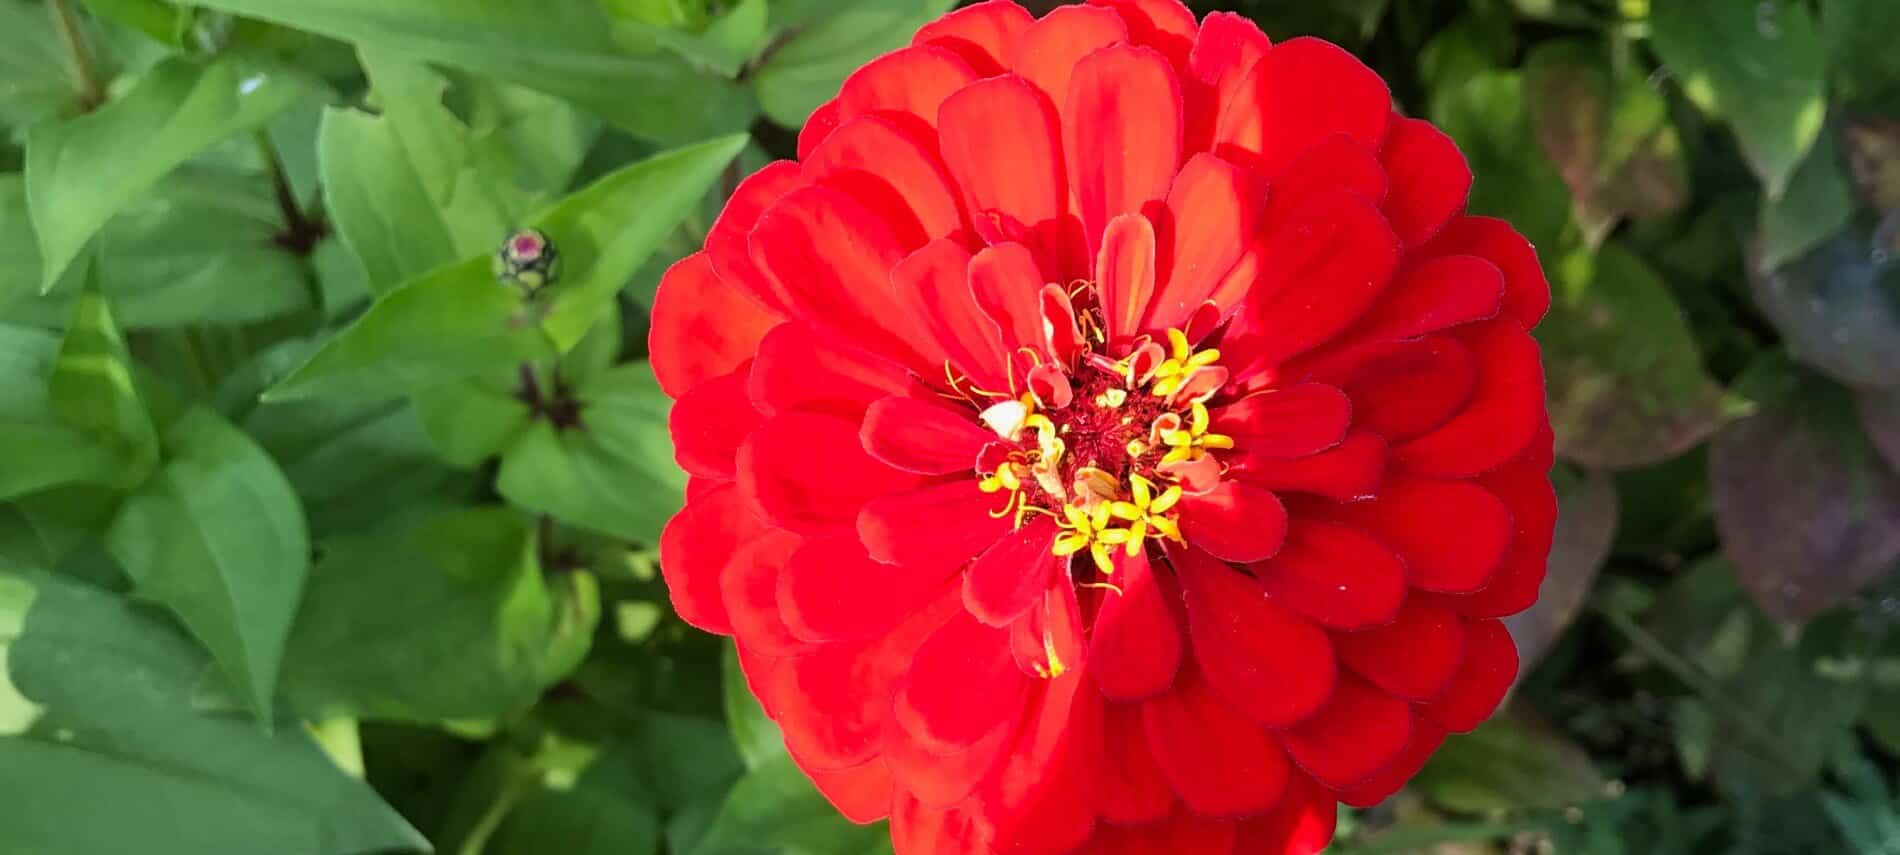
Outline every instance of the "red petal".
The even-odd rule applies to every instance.
[[[1406,560],[1409,582],[1413,587],[1442,592],[1469,592],[1481,588],[1501,564],[1512,537],[1511,511],[1498,497],[1473,482],[1392,478],[1384,484],[1376,500],[1339,506],[1335,515],[1348,523],[1361,526],[1399,553]]]
[[[1077,65],[1062,115],[1064,149],[1069,167],[1069,178],[1090,250],[1096,249],[1110,220],[1122,214],[1144,211],[1148,205],[1163,199],[1181,163],[1182,105],[1178,82],[1166,59],[1146,48],[1118,44],[1090,54]]]
[[[1210,154],[1199,154],[1189,160],[1171,185],[1159,224],[1159,288],[1147,310],[1141,329],[1156,330],[1180,327],[1213,294],[1217,286],[1233,268],[1259,226],[1266,199],[1266,187],[1241,170]]]
[[[1450,138],[1425,120],[1394,117],[1381,156],[1392,185],[1383,210],[1408,249],[1417,247],[1436,235],[1450,219],[1463,209],[1473,181],[1472,172],[1464,157]]]
[[[1095,816],[1086,798],[1082,798],[1087,782],[1079,776],[1089,747],[1080,738],[1091,728],[1072,726],[1072,722],[1089,720],[1099,715],[1100,700],[1090,692],[1078,691],[1083,682],[1073,674],[1070,678],[1041,682],[1034,688],[1024,719],[1027,724],[996,775],[979,790],[977,798],[984,803],[987,816],[995,823],[995,851],[1029,855],[1066,855],[1082,844],[1090,834]]]
[[[1355,431],[1334,448],[1308,457],[1293,459],[1271,459],[1242,454],[1232,460],[1230,474],[1235,478],[1251,482],[1279,493],[1310,493],[1343,502],[1371,497],[1382,479],[1385,468],[1386,444],[1378,435],[1364,431]]]
[[[1341,801],[1354,807],[1367,808],[1377,804],[1394,794],[1420,770],[1442,743],[1446,735],[1444,730],[1426,719],[1414,716],[1407,745],[1398,758],[1370,779],[1340,792],[1338,796]]]
[[[864,503],[872,498],[916,483],[919,479],[878,462],[863,450],[855,423],[831,416],[793,412],[771,417],[747,438],[739,449],[737,479],[741,493],[768,522],[799,534],[820,534],[851,526]]]
[[[797,140],[797,156],[801,160],[809,156],[824,139],[838,127],[840,107],[837,99],[833,98],[815,109],[799,132]]]
[[[880,399],[866,411],[860,434],[865,449],[874,457],[898,469],[928,475],[939,475],[973,471],[978,456],[985,445],[995,440],[995,435],[985,430],[969,412],[956,412],[943,406],[907,397],[895,396]]]
[[[992,244],[999,238],[1032,240],[1044,260],[1067,263],[1074,250],[1065,247],[1064,233],[1068,193],[1057,117],[1047,100],[1022,78],[1010,75],[985,80],[963,89],[945,101],[940,118],[940,147],[952,173],[962,188],[972,217]]]
[[[1461,477],[1485,472],[1506,463],[1524,449],[1547,420],[1543,371],[1537,342],[1504,319],[1475,325],[1460,331],[1460,339],[1473,351],[1479,371],[1477,386],[1467,407],[1448,422],[1425,435],[1392,447],[1392,463],[1417,474],[1432,477]]]
[[[989,247],[979,252],[969,266],[969,287],[980,307],[1000,329],[1005,350],[1019,375],[1023,373],[1025,357],[1019,353],[1024,347],[1051,359],[1043,330],[1040,293],[1047,282],[1029,251],[1020,244],[1005,243]]]
[[[1405,567],[1397,555],[1358,529],[1303,518],[1290,528],[1286,542],[1278,556],[1250,568],[1263,584],[1269,598],[1332,630],[1360,629],[1389,621],[1396,615],[1406,595]]]
[[[970,855],[988,851],[988,830],[972,805],[961,805],[947,808],[935,807],[924,803],[909,793],[900,793],[892,808],[891,834],[894,850],[909,855]]]
[[[720,592],[720,574],[735,547],[757,536],[762,526],[751,513],[733,485],[723,483],[698,496],[668,522],[660,537],[660,565],[675,611],[690,625],[715,633],[729,635],[734,631]]]
[[[1342,677],[1327,705],[1307,720],[1283,733],[1283,743],[1291,758],[1320,782],[1335,789],[1364,781],[1397,759],[1407,744],[1412,717],[1408,704],[1360,681]]]
[[[1548,478],[1550,439],[1547,427],[1533,443],[1535,451],[1529,460],[1514,463],[1484,476],[1480,481],[1511,508],[1514,526],[1512,542],[1503,564],[1486,588],[1474,594],[1453,599],[1456,608],[1470,617],[1503,617],[1529,608],[1535,600],[1546,569],[1557,511],[1554,491]]]
[[[1228,820],[1201,818],[1186,813],[1175,817],[1132,827],[1100,827],[1092,840],[1077,855],[1154,855],[1158,853],[1210,853],[1214,855],[1227,855],[1235,850],[1236,823]]]
[[[1073,72],[1083,58],[1102,48],[1128,40],[1127,27],[1122,18],[1112,11],[1084,6],[1060,6],[1039,20],[1024,33],[1010,64],[1016,73],[1040,90],[1060,112],[1064,109]]]
[[[1034,17],[1013,0],[987,0],[952,12],[922,27],[914,37],[913,44],[931,44],[954,51],[980,75],[990,77],[1003,72],[1022,35],[1034,22]]]
[[[1091,5],[1111,7],[1125,20],[1132,42],[1157,50],[1178,68],[1185,68],[1198,30],[1194,14],[1178,0],[1090,0]]]
[[[1192,669],[1184,671],[1173,690],[1143,704],[1145,731],[1157,765],[1191,811],[1206,816],[1243,816],[1258,813],[1273,806],[1284,790],[1289,771],[1286,757],[1273,737],[1222,701]]]
[[[1501,313],[1513,319],[1520,328],[1527,330],[1535,326],[1548,310],[1551,298],[1550,289],[1534,247],[1506,221],[1481,217],[1457,217],[1420,250],[1422,258],[1443,255],[1474,255],[1490,261],[1503,272],[1507,284]]]
[[[963,597],[966,608],[980,620],[992,626],[1005,627],[1038,603],[1051,583],[1058,561],[1051,551],[1058,528],[1047,517],[1038,517],[1023,527],[1003,537],[973,561],[964,575]]]
[[[801,322],[780,324],[762,340],[750,372],[747,392],[754,405],[769,415],[798,409],[856,418],[872,402],[886,396],[906,392],[911,386],[910,374],[900,366],[856,348],[834,338],[816,333]]]
[[[1166,817],[1175,805],[1174,793],[1155,760],[1144,731],[1142,708],[1137,704],[1104,704],[1098,724],[1099,732],[1085,751],[1091,762],[1086,778],[1091,783],[1095,810],[1107,821],[1120,824],[1154,822]]]
[[[1102,240],[1095,268],[1098,294],[1109,336],[1113,340],[1123,340],[1139,331],[1143,311],[1154,293],[1156,278],[1156,237],[1151,223],[1138,212],[1116,216],[1108,225]]]
[[[1337,191],[1281,215],[1270,210],[1261,252],[1263,267],[1249,304],[1241,308],[1222,344],[1230,365],[1242,365],[1235,377],[1245,378],[1261,367],[1269,367],[1327,341],[1354,322],[1378,298],[1398,264],[1399,242],[1372,206],[1356,196]]]
[[[1241,563],[1265,560],[1280,550],[1287,527],[1287,514],[1284,506],[1271,491],[1247,482],[1230,480],[1221,483],[1210,492],[1184,496],[1181,502],[1180,525],[1184,536],[1189,542],[1222,560]]]
[[[1394,340],[1414,338],[1458,325],[1497,316],[1505,290],[1504,275],[1491,263],[1475,256],[1452,255],[1410,264],[1395,280],[1387,292],[1359,323],[1351,335],[1362,340]]]
[[[892,712],[892,703],[897,681],[908,669],[922,643],[960,607],[951,591],[879,641],[866,644],[824,644],[808,655],[790,659],[772,671],[762,697],[782,728],[789,751],[809,762],[811,768],[834,770],[852,768],[872,759],[880,749]]]
[[[938,46],[924,45],[903,48],[884,55],[861,67],[843,82],[838,97],[838,118],[841,124],[861,115],[874,112],[896,114],[913,123],[935,129],[940,105],[951,94],[977,80],[980,76],[954,52]]]
[[[1271,49],[1271,41],[1252,20],[1233,12],[1215,12],[1206,16],[1199,28],[1189,59],[1186,93],[1188,122],[1187,147],[1190,152],[1206,151],[1212,144],[1216,124],[1225,107],[1240,93],[1247,71]]]
[[[1185,591],[1193,651],[1209,686],[1259,723],[1274,727],[1290,726],[1318,710],[1333,690],[1336,674],[1333,650],[1325,632],[1269,601],[1263,587],[1251,577],[1189,549],[1176,549],[1169,552]]]
[[[1458,670],[1463,650],[1463,633],[1458,616],[1448,608],[1422,596],[1408,598],[1393,622],[1373,629],[1333,636],[1342,664],[1388,692],[1408,700],[1423,701],[1439,694]]]
[[[927,750],[945,754],[967,749],[987,735],[1013,722],[1028,683],[1010,656],[1006,631],[983,625],[965,612],[954,617],[921,646],[896,695],[894,709],[897,722]]]
[[[962,229],[964,216],[948,175],[933,153],[889,118],[868,114],[849,121],[835,131],[804,160],[804,176],[813,183],[821,183],[843,191],[877,214],[893,229],[901,245],[909,250]]]
[[[1331,448],[1343,440],[1352,421],[1352,401],[1336,387],[1315,383],[1303,384],[1255,393],[1229,405],[1210,411],[1210,431],[1234,437],[1237,450],[1251,457],[1277,459],[1305,457]]]
[[[968,283],[969,253],[955,240],[945,239],[934,242],[902,260],[890,274],[898,299],[930,336],[930,341],[915,345],[941,371],[945,363],[983,388],[996,389],[1006,382],[999,327],[979,309]]]
[[[949,806],[965,800],[997,766],[1006,748],[1013,744],[1015,733],[1012,728],[998,728],[966,750],[948,754],[934,754],[893,720],[887,736],[885,758],[898,782],[918,799],[930,805]]]
[[[1516,647],[1509,633],[1501,622],[1495,620],[1463,621],[1463,654],[1458,671],[1443,692],[1422,708],[1421,713],[1452,732],[1464,733],[1475,729],[1495,711],[1518,676],[1520,663]]]
[[[793,191],[808,184],[800,165],[789,161],[777,161],[766,166],[740,182],[708,232],[705,253],[720,278],[778,314],[790,315],[791,306],[788,296],[753,259],[749,243],[749,235],[765,211]]]
[[[648,341],[653,368],[663,391],[677,400],[699,384],[737,369],[756,352],[760,341],[782,318],[714,275],[706,253],[695,253],[674,264],[663,277],[654,301],[653,323]]]
[[[669,426],[675,449],[676,460],[683,469],[693,476],[731,480],[736,472],[735,456],[739,444],[763,419],[752,406],[745,392],[749,373],[742,369],[698,385],[679,400],[669,412]]]
[[[883,819],[889,815],[892,806],[893,782],[890,770],[883,761],[873,761],[850,769],[836,771],[804,770],[812,779],[818,790],[850,821],[862,825]]]
[[[1388,178],[1375,150],[1352,137],[1341,134],[1324,139],[1304,153],[1271,183],[1272,205],[1293,208],[1325,193],[1342,190],[1376,205],[1382,203],[1388,192]]]
[[[1141,700],[1166,690],[1173,682],[1182,657],[1183,647],[1180,626],[1145,553],[1120,559],[1113,580],[1122,593],[1107,592],[1100,602],[1089,647],[1090,675],[1105,697],[1119,701]]]
[[[1303,774],[1290,774],[1285,794],[1271,813],[1242,823],[1237,836],[1235,854],[1272,853],[1276,855],[1317,855],[1331,843],[1335,831],[1338,813],[1337,801],[1331,793]]]
[[[774,600],[784,622],[794,636],[807,641],[854,641],[876,637],[891,629],[942,591],[947,575],[875,562],[854,535],[843,533],[806,541],[788,557],[776,584]]]
[[[812,647],[792,634],[779,610],[777,593],[780,579],[786,564],[801,542],[799,538],[784,532],[768,529],[736,545],[719,578],[724,604],[731,617],[736,637],[748,648],[763,656],[780,657],[802,655]]]
[[[901,310],[890,283],[891,270],[905,254],[888,226],[869,209],[838,190],[817,185],[795,191],[761,217],[751,236],[752,257],[768,270],[801,315],[828,332],[871,351],[921,369],[936,368],[919,356],[912,343],[919,336],[918,319]]]
[[[998,541],[1010,530],[1010,519],[993,517],[990,512],[999,505],[999,497],[981,492],[974,478],[956,480],[905,492],[893,492],[866,503],[857,520],[857,531],[873,557],[883,562],[921,570],[954,570]]]
[[[1478,381],[1478,365],[1470,350],[1453,338],[1440,336],[1380,346],[1377,355],[1356,368],[1345,386],[1355,407],[1356,424],[1397,443],[1421,436],[1443,425],[1469,404]]]
[[[1220,120],[1216,134],[1217,153],[1274,178],[1311,148],[1335,134],[1344,134],[1376,151],[1385,137],[1391,109],[1391,94],[1378,75],[1345,50],[1319,39],[1298,38],[1277,45],[1255,66]]]
[[[1070,584],[1056,584],[1047,587],[1039,604],[1010,626],[1011,647],[1018,666],[1026,675],[1047,679],[1081,668],[1088,660],[1079,601],[1075,586]]]

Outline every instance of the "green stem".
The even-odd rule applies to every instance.
[[[72,76],[82,112],[89,112],[106,102],[105,93],[95,66],[95,61],[81,29],[79,20],[66,0],[48,0],[48,7],[58,37],[68,56],[68,70]]]
[[[1727,698],[1715,680],[1694,663],[1680,656],[1626,615],[1610,610],[1601,610],[1600,614],[1635,647],[1658,662],[1664,669],[1706,700],[1714,711],[1734,724],[1742,735],[1765,755],[1789,770],[1801,767],[1786,752],[1779,737],[1767,726]]]

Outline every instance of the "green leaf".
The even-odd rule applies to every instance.
[[[1524,808],[1563,808],[1601,798],[1605,782],[1583,750],[1547,725],[1524,716],[1496,717],[1469,734],[1450,737],[1413,783],[1435,803],[1455,811],[1475,813]]]
[[[1730,413],[1722,388],[1704,371],[1696,343],[1666,285],[1641,258],[1613,242],[1594,255],[1578,249],[1550,265],[1554,299],[1550,315],[1536,332],[1544,350],[1551,415],[1559,455],[1587,466],[1616,470],[1656,463],[1682,452],[1715,431]]]
[[[501,241],[519,217],[525,201],[507,177],[484,169],[474,156],[469,130],[441,104],[448,82],[420,64],[410,63],[387,51],[366,49],[360,53],[383,111],[379,117],[352,110],[326,109],[319,135],[319,158],[328,202],[340,235],[362,261],[377,294],[452,261],[488,251]]]
[[[0,767],[8,770],[0,786],[0,851],[90,855],[261,852],[283,855],[344,855],[387,850],[428,850],[428,843],[365,784],[343,774],[293,725],[267,734],[245,718],[205,712],[194,706],[193,695],[208,664],[200,651],[158,615],[111,594],[66,579],[14,576],[8,585],[17,599],[22,580],[35,589],[23,630],[7,651],[8,664],[19,692],[46,710],[24,735],[0,737]]]
[[[77,98],[66,71],[68,60],[61,50],[46,9],[39,3],[0,2],[0,123],[23,129],[48,116],[58,114],[77,102]]]
[[[1430,111],[1435,122],[1456,140],[1466,155],[1476,176],[1469,203],[1472,212],[1507,218],[1537,245],[1560,244],[1573,225],[1570,194],[1561,175],[1539,148],[1533,128],[1525,78],[1516,72],[1479,72],[1458,85],[1435,92]]]
[[[259,127],[307,94],[307,85],[289,73],[234,55],[204,65],[178,58],[158,65],[124,96],[87,115],[68,120],[43,122],[30,132],[27,145],[26,188],[44,262],[40,290],[50,290],[88,242],[123,207],[193,155],[230,136]]]
[[[731,790],[705,836],[689,851],[694,855],[752,855],[765,850],[795,855],[867,855],[890,851],[889,833],[883,825],[858,826],[843,818],[787,756],[780,756],[747,773]]]
[[[122,461],[114,486],[129,489],[143,482],[158,462],[159,439],[132,377],[134,367],[123,337],[104,298],[90,291],[80,295],[49,384],[49,403],[57,416]]]
[[[1779,197],[1764,196],[1760,218],[1760,267],[1773,270],[1805,254],[1845,227],[1853,216],[1854,202],[1848,177],[1839,152],[1824,135],[1822,144],[1815,146],[1792,177],[1785,193]]]
[[[650,544],[656,542],[660,529],[682,503],[684,480],[674,461],[666,422],[670,404],[645,361],[618,366],[575,391],[580,407],[578,425],[560,427],[544,419],[534,422],[519,442],[505,453],[497,482],[498,491],[514,504],[593,531]]]
[[[364,397],[387,396],[486,375],[573,348],[659,242],[685,216],[747,141],[741,135],[669,151],[629,166],[572,195],[526,223],[548,234],[560,251],[566,273],[531,299],[496,282],[488,253],[434,271],[383,296],[360,318],[266,396],[288,398],[342,392]]]
[[[0,739],[26,732],[42,713],[42,708],[19,693],[9,676],[8,661],[12,645],[17,639],[25,626],[25,618],[37,594],[36,588],[24,579],[0,573]]]
[[[1788,0],[1765,0],[1753,3],[1724,0],[1672,0],[1654,3],[1651,22],[1653,46],[1691,100],[1707,113],[1723,118],[1734,130],[1747,159],[1772,196],[1780,196],[1796,169],[1820,135],[1826,112],[1823,83],[1826,70],[1826,52],[1806,7]]]
[[[786,749],[780,729],[764,712],[760,703],[752,694],[741,667],[735,646],[727,645],[722,667],[723,696],[726,719],[739,754],[748,769],[757,769],[774,758],[784,756]]]
[[[190,15],[187,9],[159,0],[84,0],[84,4],[95,13],[134,29],[158,41],[181,47]]]
[[[836,94],[847,75],[873,58],[907,44],[916,30],[954,5],[953,0],[900,0],[896,2],[870,2],[860,1],[822,7],[833,12],[803,28],[775,48],[752,76],[753,89],[765,114],[775,122],[790,129],[802,125],[811,112]],[[781,14],[774,8],[775,19]]]
[[[496,855],[540,855],[549,851],[566,855],[652,855],[660,846],[660,822],[657,810],[647,797],[640,773],[640,758],[623,744],[608,747],[578,779],[563,786],[547,786],[527,796],[514,809],[484,851]]]
[[[1812,787],[1832,748],[1846,737],[1859,712],[1861,696],[1858,686],[1825,676],[1817,671],[1814,651],[1774,641],[1755,653],[1732,679],[1723,684],[1721,697],[1714,702],[1717,728],[1712,744],[1711,768],[1718,786],[1730,798],[1795,795]]]
[[[164,431],[165,463],[145,485],[127,497],[105,537],[109,549],[134,581],[139,592],[175,611],[211,652],[250,707],[268,719],[280,662],[308,569],[310,549],[305,519],[295,491],[274,462],[246,435],[206,408],[195,408]]]
[[[1836,87],[1843,99],[1852,105],[1875,101],[1891,105],[1893,97],[1900,96],[1900,55],[1893,50],[1892,34],[1900,29],[1900,7],[1885,0],[1821,0],[1821,28]]]
[[[304,708],[325,714],[428,723],[491,719],[531,701],[574,668],[588,651],[600,609],[593,577],[579,572],[544,580],[529,520],[504,508],[459,509],[341,537],[324,544],[324,557],[313,571],[286,658],[284,690]]]
[[[676,143],[744,129],[754,114],[743,92],[730,81],[694,70],[688,62],[659,44],[631,51],[614,37],[616,26],[596,0],[554,0],[533,4],[455,0],[409,0],[397,4],[376,0],[202,0],[196,5],[273,22],[370,47],[391,49],[413,58],[462,68],[566,98],[640,137],[661,142]]]
[[[112,305],[117,319],[128,330],[191,324],[232,325],[277,318],[311,307],[303,262],[274,242],[282,229],[282,216],[263,176],[188,166],[163,179],[155,188],[129,202],[99,233],[99,255],[88,263],[97,270],[99,289]],[[39,253],[25,219],[24,188],[17,176],[0,176],[0,253],[7,253],[0,274],[18,287],[18,302],[7,304],[8,280],[0,280],[0,308],[17,318],[45,325],[62,324],[75,308],[68,288],[41,298],[33,290],[40,277]],[[12,212],[19,212],[21,233],[12,232]]]
[[[47,383],[55,368],[60,342],[52,334],[29,328],[0,324],[0,445],[8,455],[6,466],[0,466],[0,499],[10,499],[63,484],[76,483],[108,484],[120,478],[122,461],[111,450],[94,444],[89,437],[55,416]]]

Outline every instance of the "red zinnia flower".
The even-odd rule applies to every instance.
[[[1470,730],[1496,707],[1518,668],[1514,646],[1498,619],[1534,601],[1554,524],[1550,442],[1534,326],[1550,299],[1532,247],[1505,223],[1462,214],[1471,176],[1453,142],[1425,122],[1396,116],[1381,78],[1336,46],[1307,38],[1274,45],[1243,17],[1216,13],[1200,25],[1176,0],[1095,0],[1035,19],[1013,3],[995,0],[952,13],[854,74],[800,135],[798,162],[777,162],[742,182],[700,251],[667,273],[653,317],[652,362],[676,404],[671,425],[690,498],[661,541],[663,569],[680,615],[697,626],[736,638],[747,677],[799,763],[843,813],[862,822],[889,815],[898,853],[1314,853],[1330,839],[1337,802],[1372,805],[1413,775],[1448,732]]]

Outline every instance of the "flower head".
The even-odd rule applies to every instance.
[[[1535,600],[1555,515],[1538,349],[1528,334],[1550,299],[1532,247],[1505,223],[1463,214],[1471,176],[1454,144],[1425,122],[1394,115],[1384,82],[1337,46],[1305,38],[1274,45],[1242,17],[1217,13],[1201,23],[1174,0],[1095,0],[1036,19],[1010,1],[994,0],[954,12],[852,75],[800,134],[798,161],[771,164],[742,183],[698,252],[668,271],[657,298],[650,350],[662,386],[677,399],[671,425],[690,500],[663,536],[661,563],[679,613],[698,627],[735,637],[747,677],[803,770],[852,819],[891,818],[897,853],[1317,852],[1330,838],[1337,803],[1373,804],[1398,789],[1450,732],[1472,729],[1495,708],[1518,669],[1514,645],[1498,620]]]

